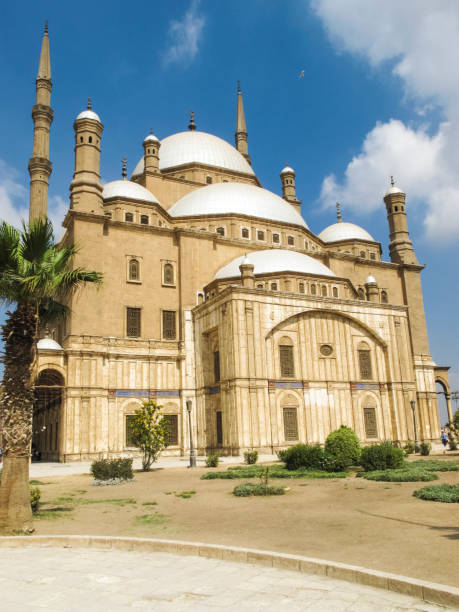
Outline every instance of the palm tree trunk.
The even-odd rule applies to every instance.
[[[4,374],[0,408],[3,426],[2,436],[3,444],[3,468],[0,489],[0,532],[7,532],[31,529],[32,517],[29,488],[29,463],[32,428],[34,394],[32,378],[32,365],[34,361],[36,342],[36,314],[33,305],[19,304],[14,312],[7,312],[7,320],[2,329],[2,336],[5,344],[4,355]]]

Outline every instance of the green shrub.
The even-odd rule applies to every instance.
[[[90,470],[95,480],[105,481],[114,479],[121,480],[128,480],[133,479],[132,458],[120,458],[116,459],[105,459],[94,461],[91,465]]]
[[[444,472],[448,471],[455,472],[459,471],[459,463],[457,462],[447,461],[435,459],[428,460],[419,460],[411,462],[405,462],[404,469],[419,469],[428,471],[439,472]]]
[[[349,466],[358,464],[361,451],[359,439],[353,430],[346,426],[342,425],[339,429],[330,433],[325,442],[324,457],[325,461],[324,466],[327,471],[345,471]]]
[[[297,444],[297,445],[291,447],[285,452],[284,459],[285,465],[288,470],[295,470],[302,468],[322,469],[324,462],[324,452],[320,445]]]
[[[424,487],[421,489],[414,491],[413,495],[421,499],[431,501],[435,501],[447,503],[459,503],[459,484],[451,485],[443,484],[441,485],[436,485]]]
[[[39,501],[41,496],[41,492],[39,488],[37,487],[32,487],[31,485],[30,490],[30,503],[32,511],[32,513],[37,513],[39,508]]]
[[[431,442],[421,442],[420,447],[420,454],[424,456],[428,456],[430,453],[432,447],[430,443]]]
[[[242,483],[244,484],[237,485],[233,490],[233,494],[240,497],[257,496],[285,495],[285,488],[280,486],[275,486],[264,484]]]
[[[279,460],[280,461],[285,462],[285,456],[287,452],[287,449],[281,449],[276,451],[276,454]]]
[[[420,469],[413,470],[415,469],[408,470],[404,469],[398,470],[387,469],[385,470],[380,470],[362,473],[362,477],[368,480],[376,481],[395,482],[413,482],[432,481],[438,479],[438,476],[434,473],[430,471],[424,471]]]
[[[457,442],[454,440],[450,439],[448,442],[450,452],[451,451],[453,451],[457,450]]]
[[[218,453],[212,453],[207,456],[205,460],[205,463],[207,467],[218,467],[220,457]]]
[[[408,441],[404,446],[403,448],[405,452],[405,455],[413,454],[415,451],[415,446],[414,442]]]
[[[349,474],[345,472],[334,473],[321,470],[314,470],[302,468],[295,470],[288,470],[283,466],[275,465],[270,467],[269,472],[269,478],[287,479],[319,479],[346,478]],[[214,471],[205,473],[201,477],[202,480],[222,479],[236,479],[262,477],[262,473],[263,467],[258,465],[253,466],[243,466],[231,467],[224,471]]]
[[[394,469],[401,468],[404,462],[404,452],[402,449],[394,447],[391,442],[386,441],[381,443],[365,447],[362,450],[360,459],[360,463],[366,471]]]
[[[254,450],[249,450],[244,452],[244,460],[246,464],[251,465],[256,464],[258,459],[258,451]]]
[[[415,453],[419,453],[420,451],[420,447],[417,443],[415,446]]]

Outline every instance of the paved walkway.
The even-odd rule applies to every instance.
[[[306,575],[297,572],[199,557],[177,556],[166,553],[141,553],[79,549],[46,549],[30,547],[2,549],[2,568],[0,574],[0,595],[1,609],[10,612],[45,609],[49,612],[117,612],[134,609],[176,612],[221,610],[253,611],[279,611],[336,612],[341,611],[364,612],[439,612],[453,609],[430,604],[408,596],[321,576]]]

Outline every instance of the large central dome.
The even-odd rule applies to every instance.
[[[238,214],[297,225],[307,228],[307,224],[298,212],[292,206],[279,196],[263,188],[248,184],[238,183],[216,183],[193,191],[180,199],[167,212],[174,217],[190,217],[206,215],[219,215]]]
[[[254,176],[253,170],[241,153],[228,143],[217,136],[199,131],[191,130],[171,135],[162,140],[159,152],[159,169],[164,170],[192,163],[198,163]],[[142,174],[144,170],[144,161],[143,156],[133,172],[133,176]]]

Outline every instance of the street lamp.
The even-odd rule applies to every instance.
[[[191,419],[192,401],[187,399],[186,403],[186,407],[188,414],[189,431],[190,441],[190,449],[189,468],[196,467],[196,458],[193,443],[192,430]]]
[[[414,432],[415,450],[418,445],[417,436],[416,416],[415,410],[416,404],[415,400],[411,400],[410,403],[411,408],[413,412],[413,418]]]

